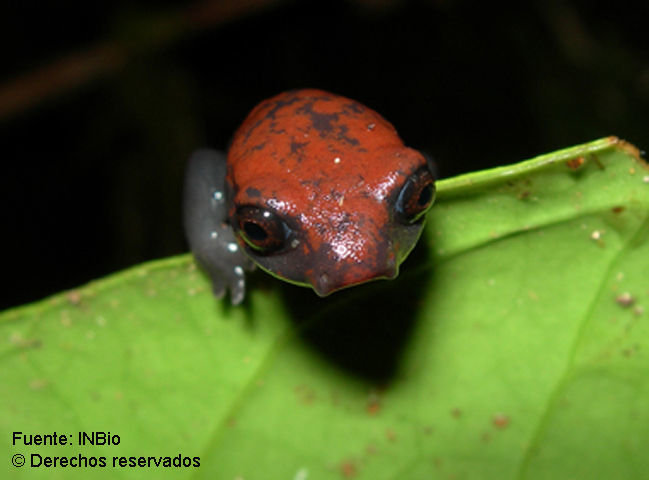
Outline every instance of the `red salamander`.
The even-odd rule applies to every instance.
[[[404,145],[393,126],[376,112],[353,100],[315,89],[306,89],[282,93],[257,105],[235,133],[227,156],[212,150],[199,150],[190,158],[185,179],[184,222],[188,242],[198,262],[211,276],[215,295],[222,296],[228,286],[234,304],[241,303],[245,293],[244,271],[253,269],[255,264],[272,275],[295,284],[312,287],[319,296],[372,280],[397,277],[399,267],[415,245],[421,233],[426,213],[435,199],[433,166],[421,153]]]

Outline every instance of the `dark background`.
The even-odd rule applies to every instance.
[[[0,36],[3,54],[0,69],[0,131],[3,275],[0,308],[24,303],[138,263],[186,251],[180,223],[180,200],[183,164],[193,148],[205,145],[224,149],[235,128],[258,101],[286,89],[310,86],[349,96],[377,110],[395,125],[406,143],[434,155],[442,177],[508,163],[611,134],[619,135],[642,148],[649,146],[649,37],[646,32],[649,4],[622,0],[604,9],[589,1],[521,1],[499,11],[492,2],[466,1],[347,0],[335,1],[228,0],[205,2],[96,1],[84,3],[31,1],[5,2],[0,7]]]

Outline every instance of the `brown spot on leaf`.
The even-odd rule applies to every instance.
[[[310,387],[302,384],[295,387],[294,392],[297,398],[298,402],[304,405],[310,405],[315,401],[316,397],[315,391]]]
[[[78,290],[70,290],[66,295],[66,299],[73,305],[78,306],[81,304],[82,296],[80,291]]]
[[[379,394],[374,391],[369,394],[366,405],[366,412],[370,415],[377,415],[381,410],[381,400]]]
[[[30,381],[29,384],[30,389],[35,390],[39,390],[43,389],[49,385],[49,381],[47,379],[43,378],[38,378]]]
[[[608,139],[609,142],[617,148],[624,151],[628,153],[637,159],[640,159],[641,157],[640,151],[633,145],[629,143],[614,136],[610,136]]]
[[[637,351],[638,350],[638,346],[636,345],[633,346],[624,348],[621,353],[622,353],[623,356],[628,358],[629,357],[633,356]]]
[[[376,415],[380,412],[381,406],[379,401],[374,401],[376,402],[368,402],[367,407],[366,405],[366,410],[369,415]]]
[[[493,426],[498,429],[506,429],[510,422],[510,418],[507,415],[500,413],[493,415],[492,422]]]
[[[624,308],[626,308],[630,307],[635,303],[636,299],[628,292],[623,292],[615,298],[616,303]]]
[[[574,158],[567,161],[566,164],[571,170],[576,170],[580,167],[585,163],[585,159],[582,155],[578,157]]]
[[[341,473],[344,478],[354,478],[357,474],[357,468],[353,460],[346,460],[341,463],[340,468]]]
[[[32,338],[24,338],[21,333],[15,333],[10,335],[9,340],[10,343],[15,346],[22,349],[33,348],[39,348],[42,346],[42,342],[40,339]]]
[[[518,198],[521,200],[524,200],[528,198],[531,194],[532,193],[528,190],[524,190],[518,194]]]

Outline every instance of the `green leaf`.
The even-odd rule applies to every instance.
[[[519,164],[443,180],[423,239],[397,280],[376,282],[319,299],[311,292],[256,273],[248,302],[238,309],[212,297],[208,281],[187,255],[142,265],[57,296],[0,314],[0,420],[6,477],[78,478],[90,474],[119,478],[166,475],[215,479],[440,478],[484,479],[641,478],[649,469],[649,299],[649,170],[634,147],[611,137],[546,155]],[[178,457],[200,457],[200,467],[113,466],[113,457]],[[107,467],[30,467],[31,455],[106,458]],[[74,445],[38,446],[12,442],[13,432],[50,435],[55,431]],[[78,432],[119,434],[119,445],[79,445]],[[11,467],[11,456],[25,454],[27,466]]]

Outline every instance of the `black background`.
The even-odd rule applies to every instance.
[[[434,155],[442,177],[508,163],[611,134],[625,138],[642,148],[649,144],[649,41],[646,33],[649,5],[621,0],[604,8],[590,1],[520,1],[500,10],[491,2],[465,1],[358,0],[317,2],[236,0],[211,4],[233,6],[229,14],[202,22],[199,14],[183,20],[198,4],[183,2],[6,2],[0,7],[0,33],[3,47],[0,90],[28,74],[45,84],[65,56],[107,44],[121,52],[120,63],[89,79],[68,82],[69,86],[0,117],[3,278],[0,308],[21,304],[135,264],[186,251],[180,224],[180,194],[184,162],[194,148],[206,145],[222,149],[247,112],[262,99],[291,88],[315,87],[352,97],[378,111],[394,124],[406,143]]]

